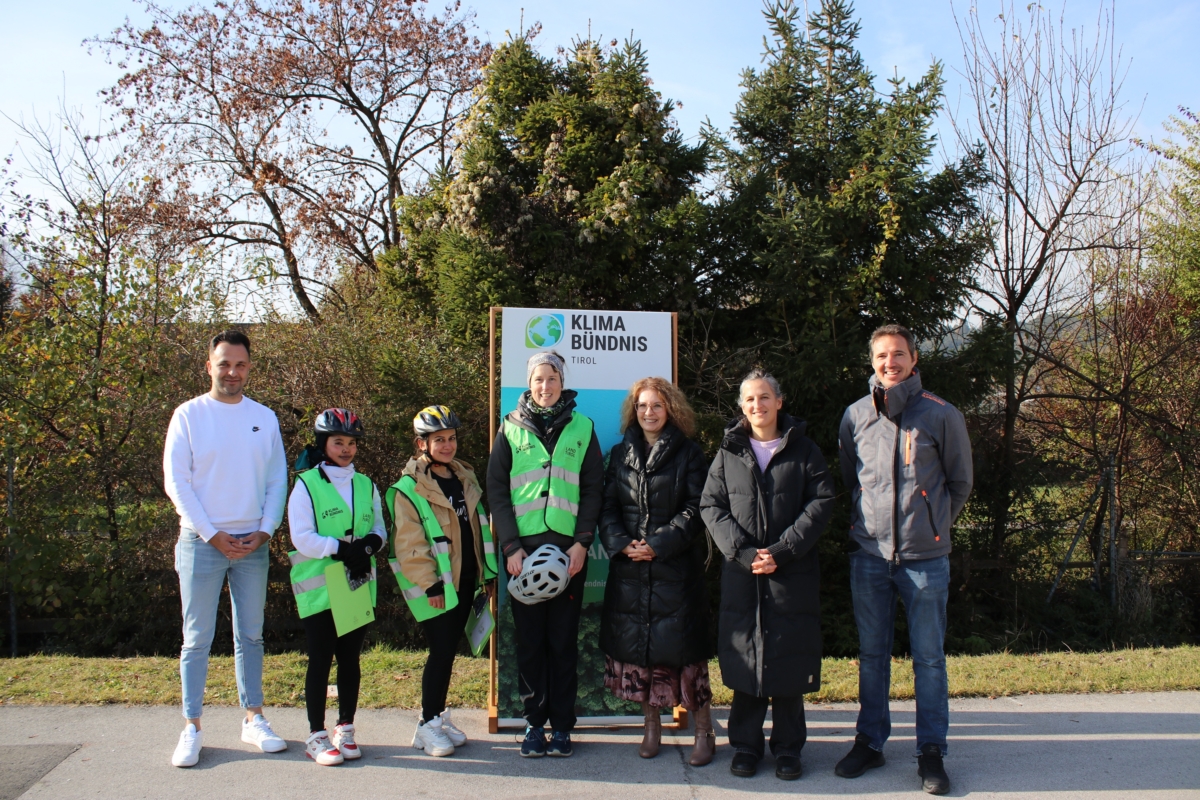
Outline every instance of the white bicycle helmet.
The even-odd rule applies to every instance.
[[[508,582],[508,590],[512,597],[523,604],[532,605],[553,598],[562,592],[570,581],[568,556],[557,547],[551,544],[545,544],[538,548],[524,560],[522,571],[518,576],[510,578]]]

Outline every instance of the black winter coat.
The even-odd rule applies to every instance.
[[[722,569],[718,651],[723,683],[732,689],[761,697],[793,697],[820,689],[821,646],[818,553],[814,545],[829,523],[833,508],[833,485],[825,460],[815,443],[804,435],[805,423],[781,413],[778,418],[783,440],[764,473],[759,468],[749,441],[749,429],[742,419],[728,425],[723,443],[710,469],[701,504],[702,517],[725,560]],[[771,575],[754,575],[750,568],[758,548],[768,549],[778,566]]]
[[[620,662],[645,666],[681,667],[710,658],[708,615],[703,569],[705,535],[698,511],[706,477],[708,463],[700,447],[669,422],[648,454],[641,429],[631,425],[622,442],[612,448],[605,477],[605,497],[599,525],[600,541],[611,558],[604,600],[600,645],[605,654]],[[638,538],[647,541],[657,556],[651,561],[634,561],[620,551]]]

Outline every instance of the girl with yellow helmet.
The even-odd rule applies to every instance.
[[[449,756],[468,741],[466,735],[454,725],[445,704],[456,653],[477,593],[488,592],[497,574],[496,559],[486,512],[482,506],[482,489],[470,465],[456,458],[459,417],[446,406],[434,405],[421,410],[413,419],[415,453],[404,469],[401,479],[385,493],[395,521],[392,568],[410,610],[421,626],[430,648],[422,679],[422,714],[414,734],[413,747],[433,756]]]

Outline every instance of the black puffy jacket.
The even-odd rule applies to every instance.
[[[804,435],[805,423],[781,413],[778,418],[783,440],[764,473],[758,467],[743,420],[736,420],[727,427],[723,443],[710,469],[701,504],[701,513],[714,541],[726,559],[722,568],[718,647],[722,679],[727,687],[761,697],[790,697],[820,689],[821,646],[818,554],[814,544],[828,525],[833,509],[834,489],[825,459],[814,442]],[[754,575],[750,568],[759,548],[768,549],[778,566],[770,575]]]
[[[606,473],[604,502],[599,525],[600,541],[611,558],[605,593],[600,644],[604,652],[617,661],[644,666],[682,667],[709,658],[707,599],[703,577],[704,533],[699,514],[700,499],[707,473],[707,460],[699,446],[669,422],[648,454],[641,429],[631,425],[622,442],[612,448]],[[638,538],[647,541],[657,556],[651,561],[633,561],[620,551]]]

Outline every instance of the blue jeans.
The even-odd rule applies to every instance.
[[[180,660],[184,718],[200,719],[206,682],[209,654],[215,631],[219,599],[223,585],[228,577],[231,600],[234,637],[235,672],[240,704],[244,709],[263,706],[262,676],[264,651],[262,635],[269,563],[268,545],[264,544],[249,555],[239,560],[230,560],[191,529],[182,528],[175,550],[175,563],[180,582],[183,622],[183,644]]]
[[[860,642],[859,690],[860,706],[856,732],[867,737],[872,748],[881,751],[891,732],[889,701],[891,658],[898,598],[903,601],[907,616],[915,684],[917,750],[927,744],[935,744],[946,754],[949,719],[948,686],[944,648],[949,578],[949,560],[947,556],[895,563],[859,550],[850,555],[852,595]]]

